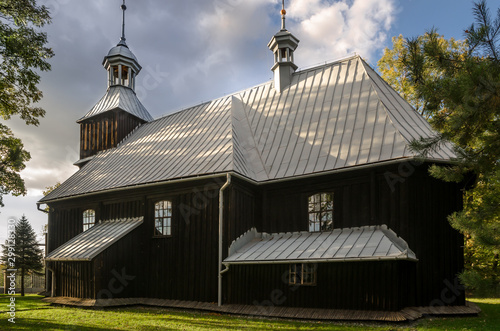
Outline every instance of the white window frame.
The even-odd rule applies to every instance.
[[[95,210],[91,209],[88,209],[83,212],[83,231],[86,231],[91,228],[95,225]]]
[[[169,200],[164,200],[154,203],[154,237],[168,237],[172,235],[172,202]]]
[[[308,220],[309,232],[313,232],[332,231],[334,228],[334,192],[323,192],[308,196]]]

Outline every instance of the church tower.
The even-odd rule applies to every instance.
[[[136,96],[135,89],[135,80],[141,69],[139,62],[126,43],[125,32],[125,0],[121,7],[123,13],[122,34],[119,43],[108,52],[102,63],[107,72],[108,84],[107,92],[95,106],[83,117],[76,122],[80,124],[80,160],[75,165],[82,167],[99,152],[113,148],[137,127],[147,122],[152,121],[152,117]]]
[[[294,52],[298,46],[299,40],[285,28],[285,21],[286,11],[284,7],[284,0],[282,0],[282,8],[281,12],[282,22],[281,30],[276,34],[272,38],[268,45],[269,49],[274,53],[274,64],[271,69],[274,74],[274,86],[277,91],[281,92],[290,85],[293,73],[298,69],[294,62]]]

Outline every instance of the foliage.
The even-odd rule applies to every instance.
[[[9,235],[9,239],[2,246],[2,254],[0,261],[6,265],[10,269],[17,269],[21,274],[21,295],[24,295],[24,276],[31,272],[40,272],[43,268],[43,255],[42,251],[38,245],[36,234],[26,217],[24,216],[16,222],[13,236]]]
[[[451,39],[447,42],[434,29],[422,36],[406,40],[401,37],[393,39],[394,48],[386,51],[379,64],[384,78],[425,115],[433,127],[439,132],[436,136],[413,141],[411,147],[424,156],[443,144],[453,143],[456,157],[449,166],[432,166],[429,171],[434,177],[448,181],[462,182],[464,186],[464,207],[462,211],[454,213],[448,218],[452,226],[463,233],[468,238],[466,242],[466,272],[460,277],[469,288],[482,289],[486,286],[491,289],[499,288],[497,273],[500,249],[500,59],[500,7],[493,20],[485,1],[479,1],[473,8],[476,24],[471,25],[465,32],[466,39],[461,43]]]
[[[20,139],[14,137],[10,129],[4,125],[0,123],[0,206],[3,207],[3,195],[10,193],[16,196],[18,196],[25,193],[24,183],[19,174],[19,172],[25,168],[25,163],[30,159],[30,155],[27,151],[26,152]]]
[[[416,88],[410,78],[410,73],[400,60],[409,56],[409,50],[406,46],[406,39],[401,35],[392,38],[392,49],[385,47],[383,55],[377,63],[378,68],[384,80],[390,84],[403,98],[409,102],[412,107],[427,119],[431,114],[427,112],[426,101],[417,93]],[[439,47],[444,51],[449,51],[464,52],[466,45],[463,41],[456,40],[452,38],[448,41],[442,36],[438,36]],[[428,63],[423,63],[423,70],[426,76],[430,76],[439,77],[442,73]],[[429,35],[425,34],[416,38],[415,41],[421,47],[427,42],[429,42]]]
[[[0,2],[0,116],[3,120],[7,120],[17,115],[29,125],[38,125],[40,117],[44,116],[45,112],[42,108],[31,105],[41,100],[43,95],[36,85],[41,81],[37,71],[50,71],[50,65],[47,61],[53,54],[52,50],[46,46],[47,40],[46,34],[37,30],[50,22],[49,12],[45,6],[38,6],[35,0],[5,0]],[[30,157],[29,153],[24,150],[21,141],[14,137],[10,129],[5,124],[0,124],[0,206],[2,206],[1,196],[10,193],[17,195],[26,194],[24,182],[19,174]]]

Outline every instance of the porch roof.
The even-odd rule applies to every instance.
[[[300,263],[313,262],[363,261],[370,260],[403,260],[418,261],[415,253],[409,248],[408,244],[393,231],[388,229],[386,225],[368,226],[356,228],[347,228],[324,232],[303,232],[270,234],[264,233],[259,233],[253,228],[232,243],[228,257],[224,260],[224,264]]]
[[[137,218],[133,218],[110,220],[106,220],[79,234],[47,255],[45,261],[90,261],[102,252],[127,234],[144,222],[142,217]]]

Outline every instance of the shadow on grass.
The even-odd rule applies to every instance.
[[[56,321],[50,322],[42,319],[26,318],[17,319],[15,324],[11,323],[6,320],[0,321],[0,329],[3,330],[55,330],[79,330],[88,331],[92,330],[96,331],[101,330],[109,330],[109,328],[94,327],[88,326],[79,326],[81,325],[74,326],[66,324],[57,323]]]

